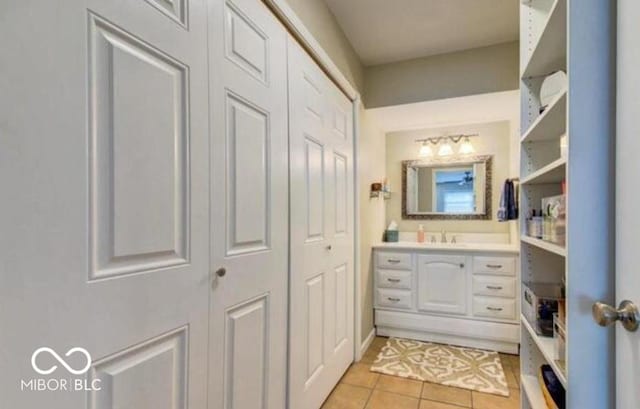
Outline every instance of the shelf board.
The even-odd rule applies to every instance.
[[[566,258],[567,253],[566,248],[562,246],[539,239],[524,235],[521,236],[521,241],[533,246],[540,248],[547,251],[561,256]]]
[[[547,75],[554,71],[561,69],[566,70],[567,38],[567,11],[566,0],[556,0],[549,13],[548,18],[540,35],[521,74],[522,78]]]
[[[566,168],[567,158],[560,158],[546,166],[532,173],[521,180],[522,185],[546,184],[559,183],[566,179]]]
[[[561,136],[566,133],[566,109],[567,95],[566,91],[551,103],[547,108],[530,126],[521,139],[521,143],[556,140],[560,140]]]
[[[526,398],[529,402],[532,409],[548,409],[547,405],[542,392],[540,386],[539,382],[536,376],[530,375],[523,375],[521,378],[522,389],[525,393]]]
[[[563,386],[567,389],[567,378],[564,372],[555,359],[553,358],[554,354],[554,339],[549,337],[543,337],[538,335],[523,315],[521,315],[521,321],[522,323],[540,351],[544,358],[551,367]]]

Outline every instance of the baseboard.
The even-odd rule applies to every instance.
[[[365,353],[372,343],[375,338],[376,334],[376,332],[375,327],[374,327],[366,338],[362,343],[360,349],[360,359],[357,360],[359,360],[363,357]]]

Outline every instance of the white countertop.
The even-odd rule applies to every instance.
[[[456,251],[474,251],[497,252],[519,253],[519,246],[512,244],[486,243],[458,243],[454,244],[450,243],[433,243],[427,242],[423,243],[404,241],[391,243],[381,242],[373,245],[373,248],[382,249],[418,250]]]

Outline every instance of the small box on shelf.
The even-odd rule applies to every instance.
[[[553,315],[558,313],[559,304],[564,298],[564,293],[562,284],[558,283],[544,283],[522,282],[522,313],[536,333],[541,336],[552,337],[554,333],[554,327]]]

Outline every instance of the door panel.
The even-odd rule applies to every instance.
[[[319,408],[334,386],[353,360],[354,337],[353,205],[353,161],[351,104],[291,37],[289,43],[289,79],[291,191],[290,346],[289,372],[290,407],[298,409]]]
[[[270,158],[268,154],[269,115],[232,94],[227,92],[227,126],[226,130],[228,168],[226,185],[228,189],[227,200],[227,222],[229,226],[227,246],[227,255],[231,255],[266,250],[269,246],[269,204],[270,200],[269,177]]]
[[[462,314],[467,313],[467,278],[466,257],[459,256],[420,255],[418,259],[418,310],[443,313]]]
[[[265,396],[269,386],[269,377],[267,357],[269,339],[271,335],[268,320],[269,297],[264,295],[235,307],[227,312],[225,363],[226,371],[224,380],[226,384],[224,393],[227,398],[226,407],[239,408],[267,408]]]
[[[0,140],[0,181],[8,198],[0,215],[0,329],[0,394],[3,408],[86,408],[146,407],[165,408],[206,408],[208,272],[208,155],[206,14],[203,1],[175,1],[172,6],[151,1],[111,2],[92,0],[70,0],[62,2],[22,1],[0,5],[0,45],[6,62],[0,69]],[[62,357],[73,347],[85,348],[94,360],[87,373],[76,377],[61,365],[43,379],[102,379],[102,390],[63,392],[20,390],[20,380],[39,378],[29,359],[39,347],[49,347]],[[53,359],[43,355],[38,361],[45,369]],[[68,357],[71,367],[78,368],[75,354]]]
[[[89,161],[91,192],[90,198],[92,242],[91,279],[139,272],[188,263],[187,223],[189,217],[187,205],[188,184],[187,173],[188,131],[185,116],[187,112],[185,87],[188,83],[187,67],[156,48],[152,47],[105,20],[89,13],[89,66],[90,96],[89,100],[91,152]]]
[[[282,409],[286,404],[286,372],[288,258],[288,158],[286,60],[286,31],[261,1],[256,0],[209,1],[210,89],[212,135],[210,151],[211,165],[211,273],[209,388],[209,409]]]
[[[638,271],[638,251],[637,244],[640,231],[640,220],[637,216],[640,194],[638,189],[637,176],[640,172],[640,163],[636,155],[640,148],[640,104],[638,98],[640,94],[640,84],[637,75],[640,58],[640,49],[638,42],[640,31],[638,24],[640,17],[640,3],[627,0],[619,0],[617,4],[618,22],[617,33],[617,109],[616,166],[616,307],[624,300],[628,300],[640,306],[640,275]],[[640,408],[640,397],[638,391],[638,381],[640,377],[640,332],[629,332],[619,323],[615,323],[616,347],[616,405],[617,409]]]

